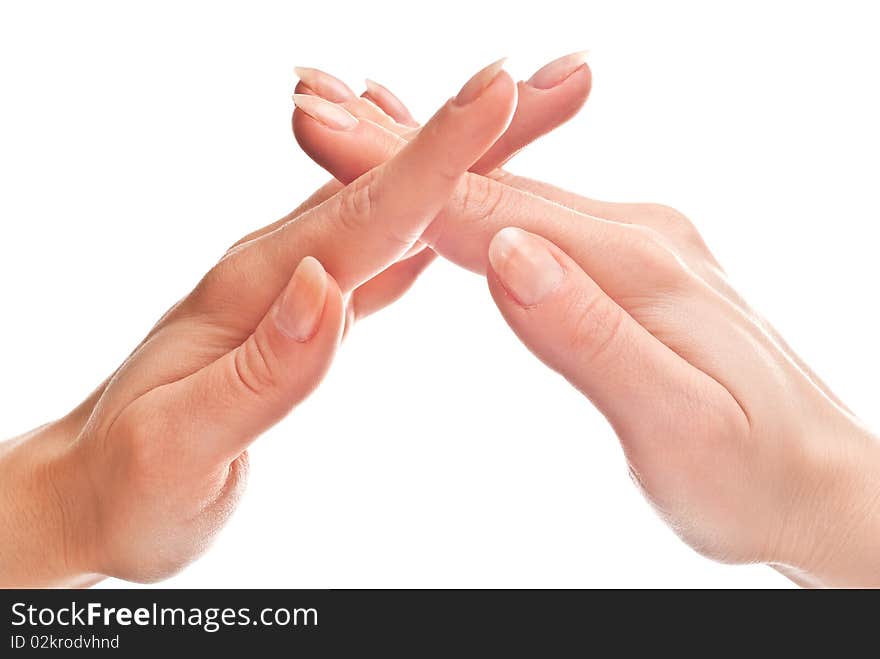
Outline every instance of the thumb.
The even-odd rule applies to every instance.
[[[654,337],[601,289],[574,260],[548,240],[517,228],[505,228],[498,232],[490,243],[488,257],[490,267],[487,273],[491,293],[503,316],[522,342],[547,365],[561,374],[590,399],[611,423],[627,449],[633,448],[632,443],[670,428],[687,402],[698,398],[693,389],[704,386],[720,386]]]
[[[183,379],[152,391],[161,398],[153,402],[173,426],[173,434],[187,442],[182,452],[200,466],[235,460],[255,438],[282,418],[298,403],[306,398],[321,380],[329,367],[341,337],[344,317],[343,297],[335,281],[327,274],[319,261],[307,256],[301,261],[284,290],[253,332],[243,343],[215,361]]]

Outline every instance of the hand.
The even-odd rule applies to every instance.
[[[583,53],[576,53],[551,62],[538,71],[528,82],[517,83],[517,107],[508,127],[497,141],[469,170],[474,173],[485,174],[493,172],[531,142],[559,126],[576,114],[586,101],[591,88],[590,68],[583,62]],[[321,99],[337,104],[359,118],[373,123],[396,135],[411,139],[417,134],[419,126],[404,104],[386,88],[373,81],[368,81],[368,89],[359,97],[342,81],[323,71],[311,68],[296,68],[301,80],[296,87],[295,94],[304,109],[293,116],[296,136],[308,153],[313,132],[308,129],[311,124],[325,127],[321,119],[311,116],[326,108]],[[355,290],[347,306],[347,325],[384,307],[400,297],[437,255],[420,242],[402,259]],[[349,155],[356,165],[350,169],[344,166],[336,171],[336,177],[317,191],[293,214],[297,214],[325,200],[342,188],[343,183],[349,183],[372,167],[368,161],[357,165],[357,153]],[[251,239],[288,221],[289,217],[243,238],[241,242]],[[316,97],[314,101],[302,95]]]
[[[442,256],[487,276],[492,296],[515,333],[540,359],[562,374],[604,413],[620,439],[634,480],[673,529],[698,552],[723,562],[767,562],[803,585],[880,585],[880,444],[728,283],[723,272],[692,224],[677,211],[660,205],[599,202],[542,183],[496,172],[491,178],[467,174],[446,207],[420,238]],[[378,130],[358,135],[356,142],[320,131],[303,119],[300,143],[331,172],[348,177],[380,161],[406,144],[406,136]]]
[[[247,445],[309,394],[329,366],[342,333],[345,296],[406,254],[446,201],[461,177],[496,141],[508,125],[516,103],[515,83],[496,65],[477,73],[408,145],[386,163],[297,216],[275,224],[233,247],[186,298],[173,307],[103,386],[68,417],[0,446],[0,524],[5,530],[0,543],[0,581],[4,585],[85,585],[107,575],[138,581],[153,581],[168,576],[198,556],[228,517],[245,483]],[[344,112],[324,111],[323,118],[340,131],[355,135],[368,125]]]

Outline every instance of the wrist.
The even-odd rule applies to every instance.
[[[880,439],[848,418],[844,429],[831,433],[814,463],[813,473],[805,490],[810,492],[807,513],[799,516],[802,520],[794,526],[798,535],[790,560],[774,566],[798,584],[809,587],[880,587]]]
[[[0,587],[84,587],[97,582],[102,577],[93,573],[91,559],[95,525],[92,501],[87,473],[80,463],[79,453],[65,422],[52,423],[0,445],[0,525],[4,530],[0,543]]]

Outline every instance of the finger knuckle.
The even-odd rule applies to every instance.
[[[682,260],[667,244],[661,235],[655,230],[647,227],[632,225],[628,225],[630,249],[635,261],[633,265],[635,269],[634,275],[641,281],[650,281],[655,290],[664,291],[678,290],[685,287],[691,278],[690,271]]]
[[[680,226],[689,224],[688,220],[681,212],[676,209],[666,205],[657,203],[645,203],[640,205],[640,210],[641,214],[651,217],[657,225],[664,225],[671,228],[675,228]]]
[[[593,295],[575,300],[568,311],[572,326],[569,338],[568,349],[589,362],[601,360],[618,342],[625,318],[623,310],[599,291]]]
[[[651,218],[651,225],[662,233],[687,244],[696,243],[702,244],[702,239],[694,224],[682,213],[676,209],[666,205],[652,203],[642,205],[642,213],[646,216]]]
[[[471,216],[475,216],[477,220],[485,224],[492,224],[493,220],[497,218],[507,198],[504,187],[489,179],[481,176],[469,175],[464,178],[462,195],[460,196],[461,210]]]
[[[396,222],[396,218],[381,218],[383,190],[388,187],[379,184],[379,170],[371,170],[347,186],[340,194],[336,209],[337,220],[342,230],[348,232],[359,232],[374,224],[375,235],[397,249],[406,249],[419,237],[419,233],[408,232]]]
[[[170,428],[161,410],[153,409],[147,414],[141,412],[136,404],[126,409],[113,423],[111,441],[121,446],[124,452],[127,478],[132,484],[153,483],[164,477],[167,457],[166,452],[170,442],[163,441],[174,435],[174,430]]]
[[[344,229],[349,230],[356,229],[363,226],[364,222],[372,216],[376,208],[375,189],[375,184],[377,177],[376,170],[371,170],[348,185],[340,192],[337,210],[337,216]]]
[[[278,382],[277,369],[273,366],[276,362],[270,348],[262,341],[258,340],[256,336],[252,335],[232,354],[232,377],[239,387],[244,389],[246,393],[261,397],[275,388]]]

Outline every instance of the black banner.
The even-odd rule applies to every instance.
[[[505,648],[539,656],[564,656],[596,654],[609,643],[622,649],[647,643],[653,651],[693,649],[716,647],[756,650],[781,641],[789,648],[808,637],[814,651],[820,634],[832,631],[835,620],[847,622],[848,634],[838,640],[852,643],[859,633],[873,630],[870,612],[877,610],[874,595],[862,602],[861,615],[842,612],[829,601],[838,598],[795,591],[759,592],[662,591],[400,590],[158,590],[0,591],[4,635],[0,642],[0,657],[13,657],[29,653],[97,653],[126,657],[146,652],[209,651],[242,652],[264,649],[290,649],[288,656],[359,656],[364,652],[416,656],[439,649],[455,656],[497,652]]]

